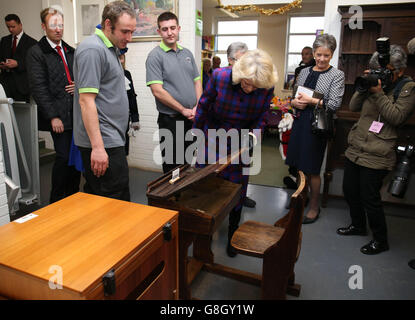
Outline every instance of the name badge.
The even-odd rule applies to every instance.
[[[376,121],[373,121],[373,122],[370,128],[369,129],[370,132],[373,132],[379,134],[381,130],[384,124],[384,123]]]

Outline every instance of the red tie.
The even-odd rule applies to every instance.
[[[66,62],[62,53],[61,48],[60,46],[56,46],[57,51],[61,58],[63,62],[65,68],[67,79],[70,85],[71,83],[72,85],[72,82],[68,66]]]
[[[17,44],[17,36],[15,36],[13,37],[12,50],[12,55],[14,56],[16,50]]]

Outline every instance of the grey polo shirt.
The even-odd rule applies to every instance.
[[[100,129],[105,148],[111,148],[125,146],[125,134],[128,125],[129,107],[127,93],[125,88],[124,73],[123,69],[118,57],[118,51],[100,29],[96,29],[95,34],[85,39],[78,47],[75,51],[73,72],[74,71],[75,88],[74,101],[74,127],[73,131],[75,144],[81,147],[91,148],[91,144],[82,119],[79,98],[79,93],[96,93],[97,95],[95,100],[97,108]]]
[[[146,86],[156,83],[162,84],[164,89],[177,101],[187,108],[191,109],[196,105],[197,101],[194,82],[200,79],[200,74],[192,53],[187,49],[177,45],[177,52],[162,43],[153,49],[149,54],[146,61]],[[157,110],[161,113],[174,115],[179,113],[165,105],[156,99]]]

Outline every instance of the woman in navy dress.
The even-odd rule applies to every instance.
[[[296,98],[292,100],[292,106],[296,108],[297,114],[293,126],[288,147],[286,164],[304,172],[307,176],[310,187],[310,204],[309,209],[303,221],[304,224],[315,222],[318,218],[320,213],[319,198],[321,182],[320,173],[321,168],[327,143],[327,139],[323,137],[313,134],[311,130],[311,123],[313,116],[313,110],[320,100],[304,94],[299,94]],[[324,34],[317,37],[313,45],[313,54],[317,65],[303,69],[299,74],[297,84],[301,86],[309,88],[323,94],[323,98],[320,102],[319,107],[328,107],[334,111],[341,106],[342,98],[344,91],[344,73],[330,65],[330,61],[336,48],[336,40],[332,35]]]

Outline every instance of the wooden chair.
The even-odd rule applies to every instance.
[[[242,224],[233,235],[231,243],[238,253],[263,259],[263,264],[262,277],[259,278],[262,290],[262,299],[286,299],[286,293],[299,297],[300,291],[300,285],[294,283],[295,279],[294,266],[299,256],[302,236],[301,229],[305,202],[307,194],[306,179],[304,173],[299,170],[298,184],[298,188],[291,198],[289,213],[272,225],[253,221],[248,221]]]

